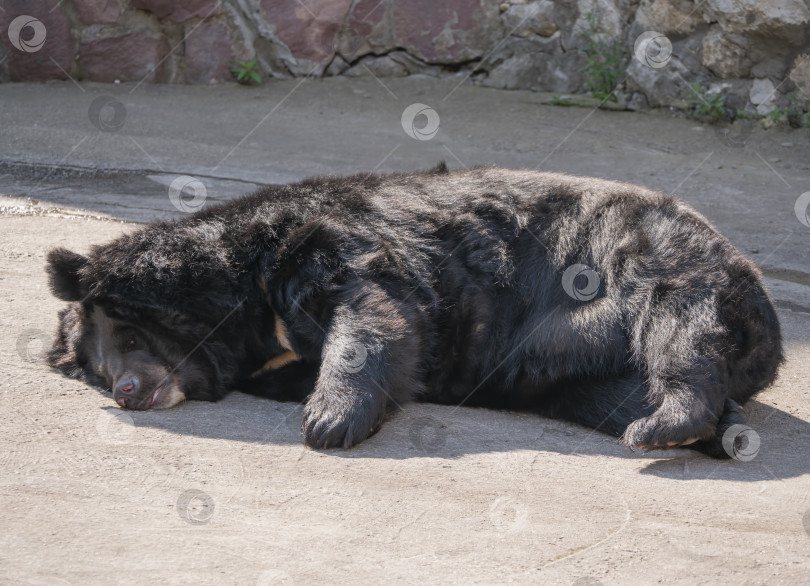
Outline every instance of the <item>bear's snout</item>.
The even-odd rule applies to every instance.
[[[134,401],[138,396],[140,385],[137,377],[131,374],[123,374],[115,383],[113,391],[113,396],[117,403],[122,407],[133,407]]]

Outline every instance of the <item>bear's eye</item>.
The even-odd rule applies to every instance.
[[[119,338],[120,349],[125,352],[132,351],[138,348],[139,344],[138,339],[135,333],[131,331],[127,331],[122,333]]]

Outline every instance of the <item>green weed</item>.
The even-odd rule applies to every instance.
[[[232,66],[231,71],[238,83],[246,85],[259,84],[263,82],[258,68],[257,57],[254,57],[246,61],[236,61],[234,65]]]
[[[589,12],[587,18],[589,26],[584,35],[586,41],[582,48],[586,56],[586,61],[584,70],[585,84],[595,98],[602,100],[610,100],[616,102],[617,98],[614,92],[620,75],[623,71],[625,58],[620,39],[605,40],[603,31],[598,29],[595,16]]]
[[[773,124],[777,125],[786,124],[794,128],[810,127],[810,114],[793,93],[786,96],[789,105],[776,108],[768,113],[767,117]]]
[[[691,86],[691,94],[684,100],[692,108],[692,114],[697,118],[713,122],[717,122],[725,117],[725,97],[721,94],[710,94],[707,89],[698,82],[694,82]]]

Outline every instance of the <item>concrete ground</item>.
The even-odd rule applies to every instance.
[[[349,79],[275,81],[259,88],[107,85],[62,83],[0,85],[0,381],[0,494],[0,582],[27,584],[250,584],[424,582],[608,584],[644,583],[779,584],[807,583],[810,570],[810,273],[806,191],[810,191],[809,132],[734,126],[728,135],[666,112],[642,114],[546,106],[542,94],[497,91],[415,77],[395,80]],[[207,205],[253,189],[256,184],[286,182],[314,174],[423,169],[441,160],[452,166],[483,164],[536,168],[628,180],[676,194],[690,202],[763,268],[783,322],[788,360],[777,383],[747,406],[749,420],[762,442],[753,461],[714,461],[686,450],[633,454],[602,434],[532,415],[418,404],[408,406],[373,437],[352,451],[311,451],[301,445],[300,406],[263,400],[236,393],[218,404],[189,403],[169,411],[123,412],[103,393],[50,371],[41,361],[62,304],[49,295],[43,268],[45,251],[59,245],[82,251],[138,227],[135,223],[182,215],[169,199],[169,186],[181,174],[201,181]],[[426,104],[438,113],[438,132],[429,140],[414,140],[427,118],[418,118],[415,131],[400,118],[412,103]]]

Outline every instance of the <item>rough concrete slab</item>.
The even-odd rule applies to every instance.
[[[384,81],[394,96],[374,80],[283,81],[260,88],[143,87],[58,84],[0,85],[0,236],[1,476],[0,581],[8,583],[245,584],[424,582],[610,584],[641,583],[804,584],[810,570],[810,310],[807,254],[810,232],[794,215],[795,199],[810,188],[809,136],[803,132],[755,131],[746,149],[725,147],[711,129],[679,118],[540,106],[536,94],[461,87],[443,102],[453,85],[413,79]],[[164,412],[121,412],[107,396],[47,370],[39,352],[53,332],[60,303],[48,294],[43,267],[45,251],[61,244],[81,251],[138,227],[133,222],[180,214],[168,200],[166,187],[177,174],[195,175],[209,187],[210,201],[233,197],[256,184],[288,181],[312,174],[423,168],[442,158],[452,166],[485,163],[558,170],[630,180],[682,195],[766,269],[785,332],[789,360],[776,384],[748,406],[749,420],[762,439],[761,451],[753,462],[717,462],[684,450],[633,455],[607,437],[576,426],[530,415],[428,405],[409,405],[372,438],[354,450],[317,452],[302,448],[298,424],[301,407],[235,394],[217,404],[192,403]],[[117,134],[100,132],[87,120],[87,106],[96,94],[113,94],[127,105],[126,125]],[[399,124],[404,106],[417,101],[433,106],[441,116],[440,131],[430,142],[410,139]]]

